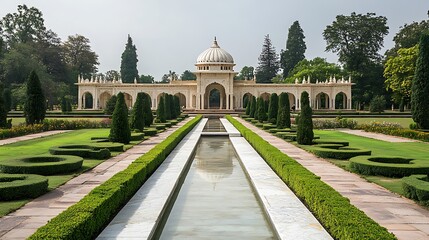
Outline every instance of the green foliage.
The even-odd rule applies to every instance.
[[[145,94],[143,100],[143,108],[145,124],[146,127],[150,127],[150,126],[153,122],[153,114],[151,108],[151,99],[149,95],[147,94]]]
[[[157,134],[158,133],[156,128],[147,128],[143,130],[143,133],[148,136],[153,136]]]
[[[68,36],[67,40],[62,45],[62,49],[64,56],[64,60],[71,69],[74,77],[78,75],[78,74],[82,74],[84,78],[90,78],[93,73],[97,72],[97,65],[99,65],[98,59],[98,55],[92,50],[90,44],[90,40],[84,36],[76,34],[72,36]],[[75,81],[76,77],[72,80]]]
[[[247,98],[246,106],[245,111],[245,116],[246,114],[249,118],[250,117],[251,105],[251,99],[249,98]]]
[[[257,107],[256,97],[254,96],[251,97],[250,106],[250,112],[249,114],[250,118],[254,118],[255,116],[256,111]]]
[[[309,96],[308,94],[305,90],[301,95],[301,112],[299,118],[298,126],[297,131],[297,140],[298,144],[307,145],[312,145],[314,136],[313,129],[312,114],[312,110],[309,104]]]
[[[267,115],[265,110],[264,101],[260,96],[257,100],[257,118],[261,123],[267,120]],[[256,120],[256,117],[255,118]]]
[[[135,79],[139,79],[139,77],[137,67],[137,63],[138,61],[137,56],[136,49],[135,45],[133,45],[132,39],[129,34],[128,37],[127,43],[121,57],[121,67],[120,71],[122,80],[122,82],[127,83],[133,83]]]
[[[53,147],[49,148],[49,152],[54,155],[68,155],[79,156],[84,158],[97,159],[107,159],[111,156],[110,152],[113,151],[119,152],[123,152],[123,144],[119,143],[114,143],[102,142],[104,143],[84,144],[70,144],[58,146]]]
[[[122,143],[127,144],[130,142],[131,133],[130,128],[128,121],[128,111],[124,98],[124,94],[120,91],[117,96],[117,101],[115,107],[115,109],[112,116],[112,125],[110,131],[109,140],[113,142],[118,142]]]
[[[385,107],[386,105],[386,101],[384,97],[385,96],[374,96],[371,101],[370,104],[370,112],[377,112],[379,113],[384,112]]]
[[[429,33],[425,33],[420,37],[419,49],[419,53],[417,58],[416,67],[414,78],[412,82],[411,95],[411,111],[413,119],[417,124],[421,128],[425,129],[429,129],[429,99],[428,95],[429,91]]]
[[[115,175],[92,191],[77,203],[61,213],[44,226],[38,229],[29,239],[33,240],[40,239],[94,239],[123,206],[135,193],[177,145],[193,128],[200,120],[202,116],[197,116],[196,118],[187,123],[182,127],[173,133],[162,142],[133,162],[129,167]]]
[[[5,109],[8,113],[11,109],[12,105],[12,101],[11,90],[9,88],[5,88],[3,91],[3,97]]]
[[[310,210],[331,235],[335,239],[370,239],[374,240],[383,239],[397,239],[390,233],[350,203],[351,202],[325,183],[318,177],[294,160],[267,142],[255,133],[245,127],[236,120],[229,116],[227,118],[240,132],[264,159],[277,174]]]
[[[114,80],[118,80],[120,77],[120,73],[118,71],[114,70],[110,70],[106,72],[105,75],[105,79],[108,80],[112,81]]]
[[[48,180],[46,177],[38,175],[32,175],[28,174],[24,175],[20,174],[10,174],[0,173],[0,201],[6,201],[20,199],[36,198],[46,192],[48,187]]]
[[[333,120],[327,120],[317,119],[313,119],[313,128],[316,129],[325,129],[344,128],[354,129],[358,127],[357,121],[345,118],[338,118],[338,117]]]
[[[323,144],[319,142],[319,144],[309,147],[309,151],[322,158],[338,159],[343,160],[362,155],[371,155],[371,151],[369,150],[356,148],[352,148],[347,146],[343,146],[343,144],[329,143],[325,143]]]
[[[61,110],[63,113],[67,113],[72,111],[72,106],[70,101],[71,100],[65,97],[62,97],[61,104]]]
[[[150,75],[141,75],[139,79],[138,78],[138,83],[146,83],[151,84],[155,83],[154,77]]]
[[[252,80],[254,77],[254,67],[250,66],[244,66],[241,70],[239,74],[234,78],[237,80]]]
[[[109,115],[113,114],[115,107],[117,99],[117,97],[118,96],[114,95],[112,96],[107,100],[105,109],[103,110],[104,114]]]
[[[284,92],[282,92],[279,97],[278,109],[277,118],[277,128],[281,129],[284,128],[290,128],[291,126],[290,113],[290,107],[288,94]]]
[[[418,140],[422,141],[429,142],[429,133],[408,129],[404,129],[399,125],[397,125],[385,122],[383,123],[373,122],[371,122],[367,124],[360,124],[358,127],[364,131],[373,132],[402,137]]]
[[[401,157],[389,156],[358,156],[350,159],[350,168],[354,171],[361,174],[366,175],[377,175],[391,177],[401,177],[408,176],[414,174],[427,174],[429,171],[429,162],[425,159],[414,159]]]
[[[72,172],[82,168],[83,159],[81,157],[68,155],[38,155],[36,156],[22,156],[14,158],[5,159],[0,162],[0,171],[5,173],[18,174],[29,174],[52,175]]]
[[[189,70],[185,70],[180,77],[181,80],[195,80],[197,79],[195,74],[194,74],[190,71]]]
[[[27,125],[37,124],[42,122],[45,117],[46,109],[46,104],[45,99],[39,79],[35,71],[32,71],[29,76],[27,83],[26,100],[24,108],[24,112],[26,120]]]
[[[268,112],[268,120],[272,121],[272,119],[276,120],[277,118],[278,111],[279,105],[279,98],[277,94],[276,93],[272,93],[270,97]]]
[[[142,132],[144,128],[145,123],[144,116],[145,118],[144,113],[143,104],[145,93],[141,92],[140,91],[137,95],[137,98],[135,103],[133,107],[133,110],[131,118],[131,128],[140,131],[138,132]]]
[[[304,37],[303,31],[298,21],[295,21],[289,29],[288,36],[286,44],[286,49],[281,54],[281,66],[283,69],[283,78],[288,77],[290,72],[294,69],[296,64],[301,61],[305,59],[304,54],[306,50],[306,45],[304,40],[305,36]]]
[[[404,194],[407,198],[413,199],[418,201],[424,205],[429,207],[429,187],[428,176],[426,175],[413,175],[406,177],[402,178],[402,186]]]
[[[169,108],[170,114],[170,119],[167,120],[170,120],[175,119],[176,117],[175,113],[176,111],[174,100],[174,96],[170,94],[168,94],[169,101],[169,105],[167,107]]]
[[[278,71],[279,67],[279,60],[274,47],[271,42],[269,35],[266,35],[264,41],[263,48],[262,46],[262,51],[259,57],[259,64],[256,70],[256,79],[257,83],[272,83],[271,79],[275,77]]]
[[[164,93],[160,98],[158,105],[157,112],[157,120],[162,123],[164,123],[166,122],[166,118],[165,113],[166,115],[165,104],[165,98]]]
[[[342,70],[340,66],[334,63],[329,63],[323,58],[317,57],[311,60],[304,59],[296,64],[294,68],[289,72],[289,77],[285,78],[285,82],[290,83],[294,83],[296,79],[301,80],[310,77],[310,82],[314,84],[317,80],[324,81],[334,76],[338,77],[347,75],[346,71]]]
[[[8,126],[7,121],[7,112],[6,105],[3,97],[4,87],[3,89],[3,85],[0,81],[0,128],[6,128]]]
[[[181,111],[180,100],[178,96],[174,95],[173,100],[174,98],[174,117],[172,118],[176,119],[179,115],[180,117]]]
[[[171,104],[171,99],[170,94],[164,94],[164,103],[165,119],[167,120],[171,120],[172,118],[172,114],[171,116],[172,111]]]

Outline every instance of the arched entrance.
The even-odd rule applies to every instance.
[[[322,92],[316,95],[316,109],[329,109],[330,107],[329,101],[330,103],[329,95],[323,92]]]
[[[288,92],[287,94],[288,94],[289,101],[290,107],[293,111],[297,109],[297,106],[295,105],[296,101],[296,99],[294,95],[294,94]]]
[[[132,108],[133,104],[133,100],[131,95],[127,93],[124,93],[124,99],[126,104],[129,109]]]
[[[86,91],[83,95],[82,100],[83,105],[83,109],[92,109],[94,108],[93,104],[94,100],[93,102],[93,97],[91,93],[87,92]]]
[[[100,94],[99,99],[99,105],[100,109],[105,109],[107,102],[111,97],[111,96],[112,95],[107,92],[102,92],[104,93]]]
[[[249,104],[251,99],[253,95],[252,94],[247,92],[247,93],[244,94],[243,97],[242,107],[245,108],[246,108],[248,104]]]
[[[179,99],[179,105],[184,108],[186,108],[186,98],[184,94],[180,93],[176,93],[175,96],[177,96]]]
[[[207,86],[206,89],[204,96],[204,109],[226,109],[226,99],[225,88],[221,85],[217,83],[212,83]]]
[[[347,95],[343,92],[339,92],[341,93],[336,94],[335,99],[335,109],[346,109],[347,107]]]
[[[270,98],[270,94],[266,92],[263,93],[259,96],[265,101],[269,101]]]

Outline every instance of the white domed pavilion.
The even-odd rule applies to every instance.
[[[152,108],[156,110],[161,94],[168,93],[179,97],[181,106],[186,110],[192,111],[231,112],[235,110],[243,110],[245,99],[252,96],[261,97],[267,100],[272,93],[288,92],[291,105],[300,110],[300,102],[299,98],[302,92],[307,91],[310,97],[310,103],[313,109],[351,109],[351,79],[345,80],[332,78],[311,84],[309,79],[296,80],[295,84],[264,84],[256,83],[256,79],[246,80],[233,80],[238,73],[234,71],[235,64],[232,55],[220,47],[215,37],[211,47],[204,51],[198,56],[195,64],[196,68],[194,72],[198,80],[184,81],[172,79],[169,84],[153,84],[133,83],[124,83],[120,80],[106,80],[98,78],[84,79],[78,78],[78,109],[104,109],[107,101],[111,96],[120,92],[124,93],[128,107],[132,108],[138,92],[144,92],[152,98]],[[336,101],[336,97],[342,100]]]

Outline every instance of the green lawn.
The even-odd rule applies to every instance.
[[[0,146],[0,161],[6,158],[27,155],[33,155],[47,154],[50,147],[58,145],[78,143],[83,144],[91,142],[90,138],[94,136],[108,136],[110,129],[83,129],[55,135],[39,139],[28,140],[2,146]],[[79,172],[61,175],[48,176],[49,182],[49,189],[53,189],[63,184],[72,178],[83,172],[88,170],[103,162],[105,160],[84,159],[83,166]],[[30,200],[18,200],[16,201],[0,202],[0,217],[20,207]],[[126,149],[139,142],[131,142],[130,144],[125,146]],[[113,157],[121,153],[118,152],[112,152]]]
[[[369,123],[373,121],[380,122],[398,123],[399,124],[404,128],[409,128],[409,125],[414,122],[412,118],[348,118],[357,121],[359,125],[360,124]]]
[[[319,135],[321,139],[328,140],[341,140],[348,141],[352,147],[355,147],[372,150],[372,155],[395,156],[399,156],[407,158],[426,159],[429,161],[429,147],[427,143],[418,142],[400,143],[393,143],[357,136],[336,131],[320,130],[315,130],[315,135]],[[390,191],[402,194],[401,179],[390,178],[378,176],[362,176],[369,181],[374,182],[390,190]],[[349,170],[349,162],[342,160],[329,160],[339,166],[348,170]],[[305,146],[300,146],[305,149]]]
[[[100,121],[106,118],[70,118],[51,118],[47,117],[46,119],[56,119],[72,121],[75,120],[83,120],[96,121]],[[17,126],[17,125],[25,123],[25,118],[11,118],[12,120],[12,124],[13,126]]]

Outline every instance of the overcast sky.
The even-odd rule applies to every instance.
[[[171,70],[181,74],[185,69],[194,70],[194,64],[199,54],[211,46],[215,35],[220,46],[232,55],[237,66],[234,70],[239,71],[244,65],[256,67],[265,35],[269,34],[277,52],[285,48],[288,29],[295,20],[299,21],[304,32],[307,47],[306,58],[323,57],[332,62],[338,62],[335,54],[325,52],[326,43],[322,35],[323,30],[334,21],[337,14],[348,15],[352,12],[361,13],[373,12],[388,18],[389,34],[385,39],[384,49],[380,53],[393,46],[393,36],[403,24],[426,19],[429,8],[429,0],[281,0],[266,0],[262,1],[246,0],[217,0],[211,1],[199,0],[85,0],[2,0],[0,4],[0,17],[16,11],[18,4],[37,7],[44,15],[46,28],[54,30],[64,41],[69,35],[80,34],[90,39],[92,48],[99,56],[99,71],[104,73],[110,69],[120,70],[121,55],[124,50],[128,33],[132,37],[137,49],[139,74],[149,74],[159,81],[163,74]]]

